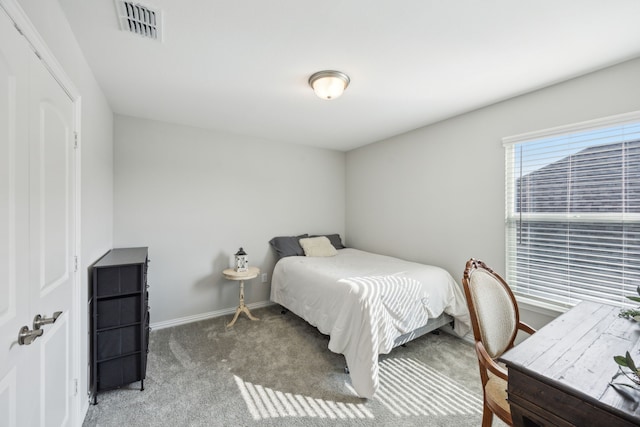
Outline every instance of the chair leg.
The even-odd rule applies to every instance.
[[[493,418],[493,414],[489,407],[485,404],[483,410],[482,427],[491,427],[492,425]]]

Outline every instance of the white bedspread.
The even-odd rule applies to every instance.
[[[286,257],[277,262],[273,273],[271,288],[271,300],[287,308],[329,336],[329,350],[345,355],[353,386],[360,397],[371,398],[378,388],[378,355],[391,352],[396,338],[426,324],[429,318],[438,317],[444,312],[455,318],[455,332],[462,336],[470,330],[470,320],[462,289],[445,269],[416,263],[348,248],[339,250],[336,257]]]

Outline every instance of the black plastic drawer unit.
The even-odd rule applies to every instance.
[[[120,387],[140,380],[140,390],[144,390],[144,380],[146,373],[149,333],[148,285],[147,280],[148,250],[145,246],[138,248],[117,248],[110,251],[92,266],[92,281],[89,293],[90,327],[90,354],[91,362],[90,391],[93,404],[97,404],[97,394],[101,391]]]

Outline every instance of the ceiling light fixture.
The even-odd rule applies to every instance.
[[[348,86],[350,82],[350,78],[344,73],[337,71],[327,70],[317,72],[310,76],[308,83],[313,89],[317,96],[323,99],[329,100],[337,98],[341,95]]]

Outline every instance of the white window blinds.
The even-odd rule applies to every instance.
[[[505,139],[506,161],[506,247],[507,281],[518,295],[569,306],[584,299],[618,305],[630,302],[623,295],[635,295],[640,282],[640,112],[603,120]]]

